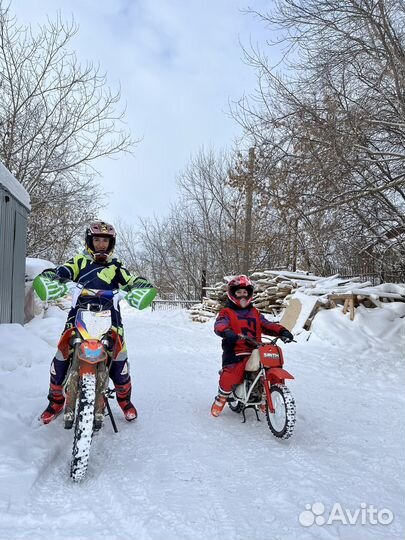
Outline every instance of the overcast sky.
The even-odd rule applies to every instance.
[[[12,0],[11,8],[20,22],[36,24],[55,17],[59,9],[64,20],[73,17],[80,27],[78,34],[71,43],[79,59],[95,61],[107,73],[109,85],[115,88],[121,85],[123,103],[127,106],[126,121],[134,138],[143,139],[136,148],[134,157],[124,155],[114,160],[105,160],[96,164],[102,175],[101,181],[106,190],[111,192],[108,207],[102,217],[113,221],[120,215],[126,222],[135,222],[137,215],[146,216],[167,214],[170,203],[176,199],[176,177],[200,147],[220,149],[232,145],[234,137],[240,134],[240,128],[229,116],[229,103],[252,91],[255,86],[255,73],[244,63],[240,42],[248,47],[250,41],[263,45],[269,36],[266,27],[256,18],[241,11],[249,6],[260,11],[267,10],[272,0]]]

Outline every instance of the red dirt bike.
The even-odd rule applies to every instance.
[[[294,398],[285,383],[285,379],[295,379],[292,375],[283,368],[284,361],[281,348],[276,345],[277,340],[282,338],[277,337],[267,342],[259,342],[245,336],[241,336],[255,347],[245,367],[245,379],[240,385],[236,386],[228,400],[229,408],[236,413],[242,413],[246,423],[245,411],[250,408],[255,411],[257,420],[259,420],[258,411],[260,410],[266,414],[268,426],[273,435],[282,439],[287,439],[293,434],[296,418],[296,408]]]
[[[72,306],[79,306],[74,324],[75,329],[70,342],[73,352],[69,370],[64,383],[64,392],[66,396],[64,414],[64,429],[70,429],[74,426],[74,436],[70,474],[73,481],[81,481],[85,476],[88,465],[91,444],[94,432],[102,427],[105,414],[110,416],[114,431],[118,432],[107,398],[112,398],[114,390],[108,389],[109,379],[110,352],[112,348],[110,333],[112,324],[111,315],[111,310],[118,308],[118,303],[126,294],[118,290],[108,291],[87,289],[76,285],[72,299]]]

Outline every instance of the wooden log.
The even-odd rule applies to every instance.
[[[349,300],[350,308],[350,320],[353,321],[355,316],[355,305],[354,307],[355,300],[354,296]]]
[[[303,326],[304,329],[308,331],[310,328],[312,324],[314,318],[317,312],[318,312],[322,305],[317,301],[316,302],[311,311]]]
[[[352,293],[352,295],[347,295],[347,296],[344,300],[343,314],[346,314],[349,310],[350,312],[350,320],[354,320],[355,313],[354,311],[355,297]]]

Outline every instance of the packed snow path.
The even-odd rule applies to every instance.
[[[344,347],[339,332],[337,315],[331,311],[310,338],[284,347],[286,367],[297,379],[288,384],[295,397],[298,411],[295,433],[289,441],[276,440],[271,434],[264,419],[259,424],[249,410],[247,424],[227,408],[219,418],[210,417],[209,410],[217,385],[217,372],[220,366],[220,340],[212,333],[212,324],[191,324],[185,312],[138,313],[125,309],[126,336],[139,418],[133,424],[126,423],[115,402],[113,406],[120,433],[114,435],[109,420],[93,442],[87,479],[75,486],[68,477],[73,433],[63,429],[61,417],[46,427],[36,421],[46,402],[49,363],[64,321],[56,311],[47,318],[34,320],[25,330],[17,325],[0,325],[0,342],[2,346],[0,397],[0,540],[27,538],[32,539],[207,540],[377,539],[404,538],[404,369],[399,347],[404,343],[397,326],[386,340],[394,346],[382,348],[382,341],[370,334],[366,350],[364,337]],[[391,510],[395,517],[390,525],[300,525],[299,517],[309,504],[323,502],[326,512],[336,503],[354,512],[362,503]]]

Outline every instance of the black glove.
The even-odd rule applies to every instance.
[[[54,269],[46,269],[42,271],[40,275],[46,277],[47,279],[54,280],[59,278],[58,274],[56,273]]]
[[[280,333],[279,336],[283,341],[287,343],[292,341],[294,340],[294,336],[293,335],[288,329],[284,328]]]
[[[54,269],[45,269],[40,275],[45,277],[51,280],[60,282],[61,283],[66,283],[72,280],[59,276],[57,273]]]
[[[250,347],[257,348],[258,344],[256,340],[253,338],[246,337],[245,340],[246,344]]]
[[[54,281],[59,281],[59,283],[68,283],[73,280],[66,278],[65,278],[56,273],[51,270],[45,270],[41,275],[53,280]]]
[[[138,276],[131,285],[131,288],[135,288],[139,289],[146,288],[152,288],[153,286],[147,279],[141,276]]]
[[[230,329],[226,329],[223,333],[223,336],[227,344],[232,346],[235,345],[239,338],[239,337],[234,331]]]

